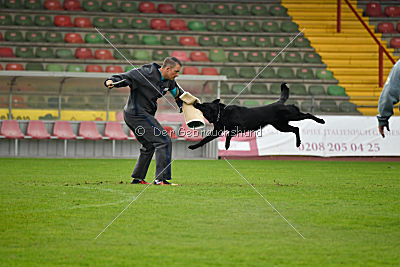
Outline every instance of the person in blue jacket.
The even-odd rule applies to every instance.
[[[384,128],[390,131],[389,126],[389,118],[394,114],[393,110],[393,106],[399,102],[400,90],[400,61],[398,61],[393,67],[388,77],[381,93],[378,105],[378,109],[379,115],[377,116],[378,122],[378,128],[380,133],[383,138],[385,137]]]

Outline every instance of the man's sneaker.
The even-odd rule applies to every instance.
[[[131,183],[132,184],[147,184],[145,185],[151,184],[147,182],[143,179],[138,179],[134,178]]]
[[[171,183],[166,180],[160,180],[156,179],[154,182],[154,185],[165,185],[178,186],[178,184]]]

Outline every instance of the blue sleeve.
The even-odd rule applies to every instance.
[[[170,92],[174,98],[176,97],[178,89],[177,91],[177,87],[176,87],[172,90],[170,90]]]

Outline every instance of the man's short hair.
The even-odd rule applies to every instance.
[[[168,67],[168,66],[172,68],[174,68],[177,64],[182,67],[182,64],[180,60],[175,57],[168,57],[166,58],[165,58],[163,63],[162,68]]]

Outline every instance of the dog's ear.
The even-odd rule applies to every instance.
[[[216,104],[220,103],[220,99],[215,99],[212,103]]]

